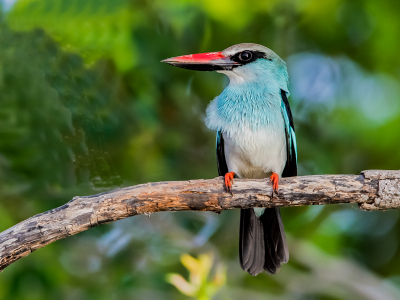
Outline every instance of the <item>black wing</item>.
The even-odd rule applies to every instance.
[[[228,174],[228,169],[225,157],[224,146],[224,142],[223,138],[222,133],[221,131],[217,131],[216,142],[216,150],[217,160],[218,172],[220,176],[224,176],[227,172]]]
[[[291,112],[289,103],[285,91],[281,90],[282,102],[281,108],[282,112],[285,122],[286,142],[287,146],[287,159],[285,167],[282,174],[282,177],[286,177],[297,176],[297,149],[295,131]]]

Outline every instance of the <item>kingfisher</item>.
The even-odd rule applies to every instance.
[[[206,112],[206,127],[216,131],[216,145],[217,163],[219,175],[224,177],[224,182],[227,192],[232,192],[233,178],[270,179],[272,196],[278,192],[280,177],[297,176],[297,151],[295,131],[289,103],[288,74],[285,62],[275,53],[267,47],[252,43],[242,43],[230,47],[220,52],[204,53],[180,56],[166,59],[161,62],[182,68],[201,71],[215,71],[229,76],[229,85],[208,106]],[[240,216],[239,255],[241,268],[254,276],[264,271],[274,275],[289,258],[289,253],[279,208],[250,208],[241,210]]]

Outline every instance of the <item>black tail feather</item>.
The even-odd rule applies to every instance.
[[[289,254],[286,241],[283,224],[281,218],[279,208],[274,208],[266,209],[260,217],[256,217],[254,209],[241,209],[240,232],[240,249],[239,254],[241,267],[251,275],[255,276],[264,270],[271,274],[275,274],[280,268],[282,263],[286,263],[289,258]]]

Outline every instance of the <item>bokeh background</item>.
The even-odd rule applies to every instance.
[[[303,0],[297,1],[183,0],[2,0],[0,23],[0,232],[34,215],[61,205],[77,195],[88,195],[120,187],[153,181],[181,180],[216,177],[215,134],[204,126],[205,109],[210,100],[219,94],[229,81],[222,74],[183,70],[159,63],[164,58],[186,54],[222,50],[236,43],[249,42],[262,44],[272,49],[286,61],[290,76],[291,105],[296,128],[299,153],[299,175],[348,173],[356,174],[365,169],[400,169],[400,113],[400,2],[395,0]],[[241,271],[238,260],[238,211],[227,211],[220,215],[202,212],[159,213],[149,216],[138,216],[99,227],[49,245],[12,265],[0,274],[0,299],[74,299],[189,299],[188,295],[205,299],[259,299],[400,299],[400,223],[398,211],[364,212],[349,204],[282,209],[291,255],[289,263],[275,276],[264,274],[252,277]],[[203,272],[200,290],[194,273],[196,264]]]

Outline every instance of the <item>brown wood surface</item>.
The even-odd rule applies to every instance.
[[[331,175],[303,176],[281,179],[279,193],[271,197],[272,191],[269,179],[261,180],[235,179],[232,190],[232,194],[225,192],[222,177],[206,180],[195,180],[171,182],[162,182],[143,184],[119,189],[91,196],[75,197],[65,205],[37,215],[21,222],[0,234],[0,271],[19,259],[46,245],[55,241],[78,233],[99,225],[141,214],[147,214],[164,211],[212,211],[218,213],[229,209],[259,207],[284,207],[308,205],[319,205],[343,203],[357,203],[363,210],[379,210],[393,208],[400,208],[400,171],[393,171],[372,170],[363,172],[359,175]]]

